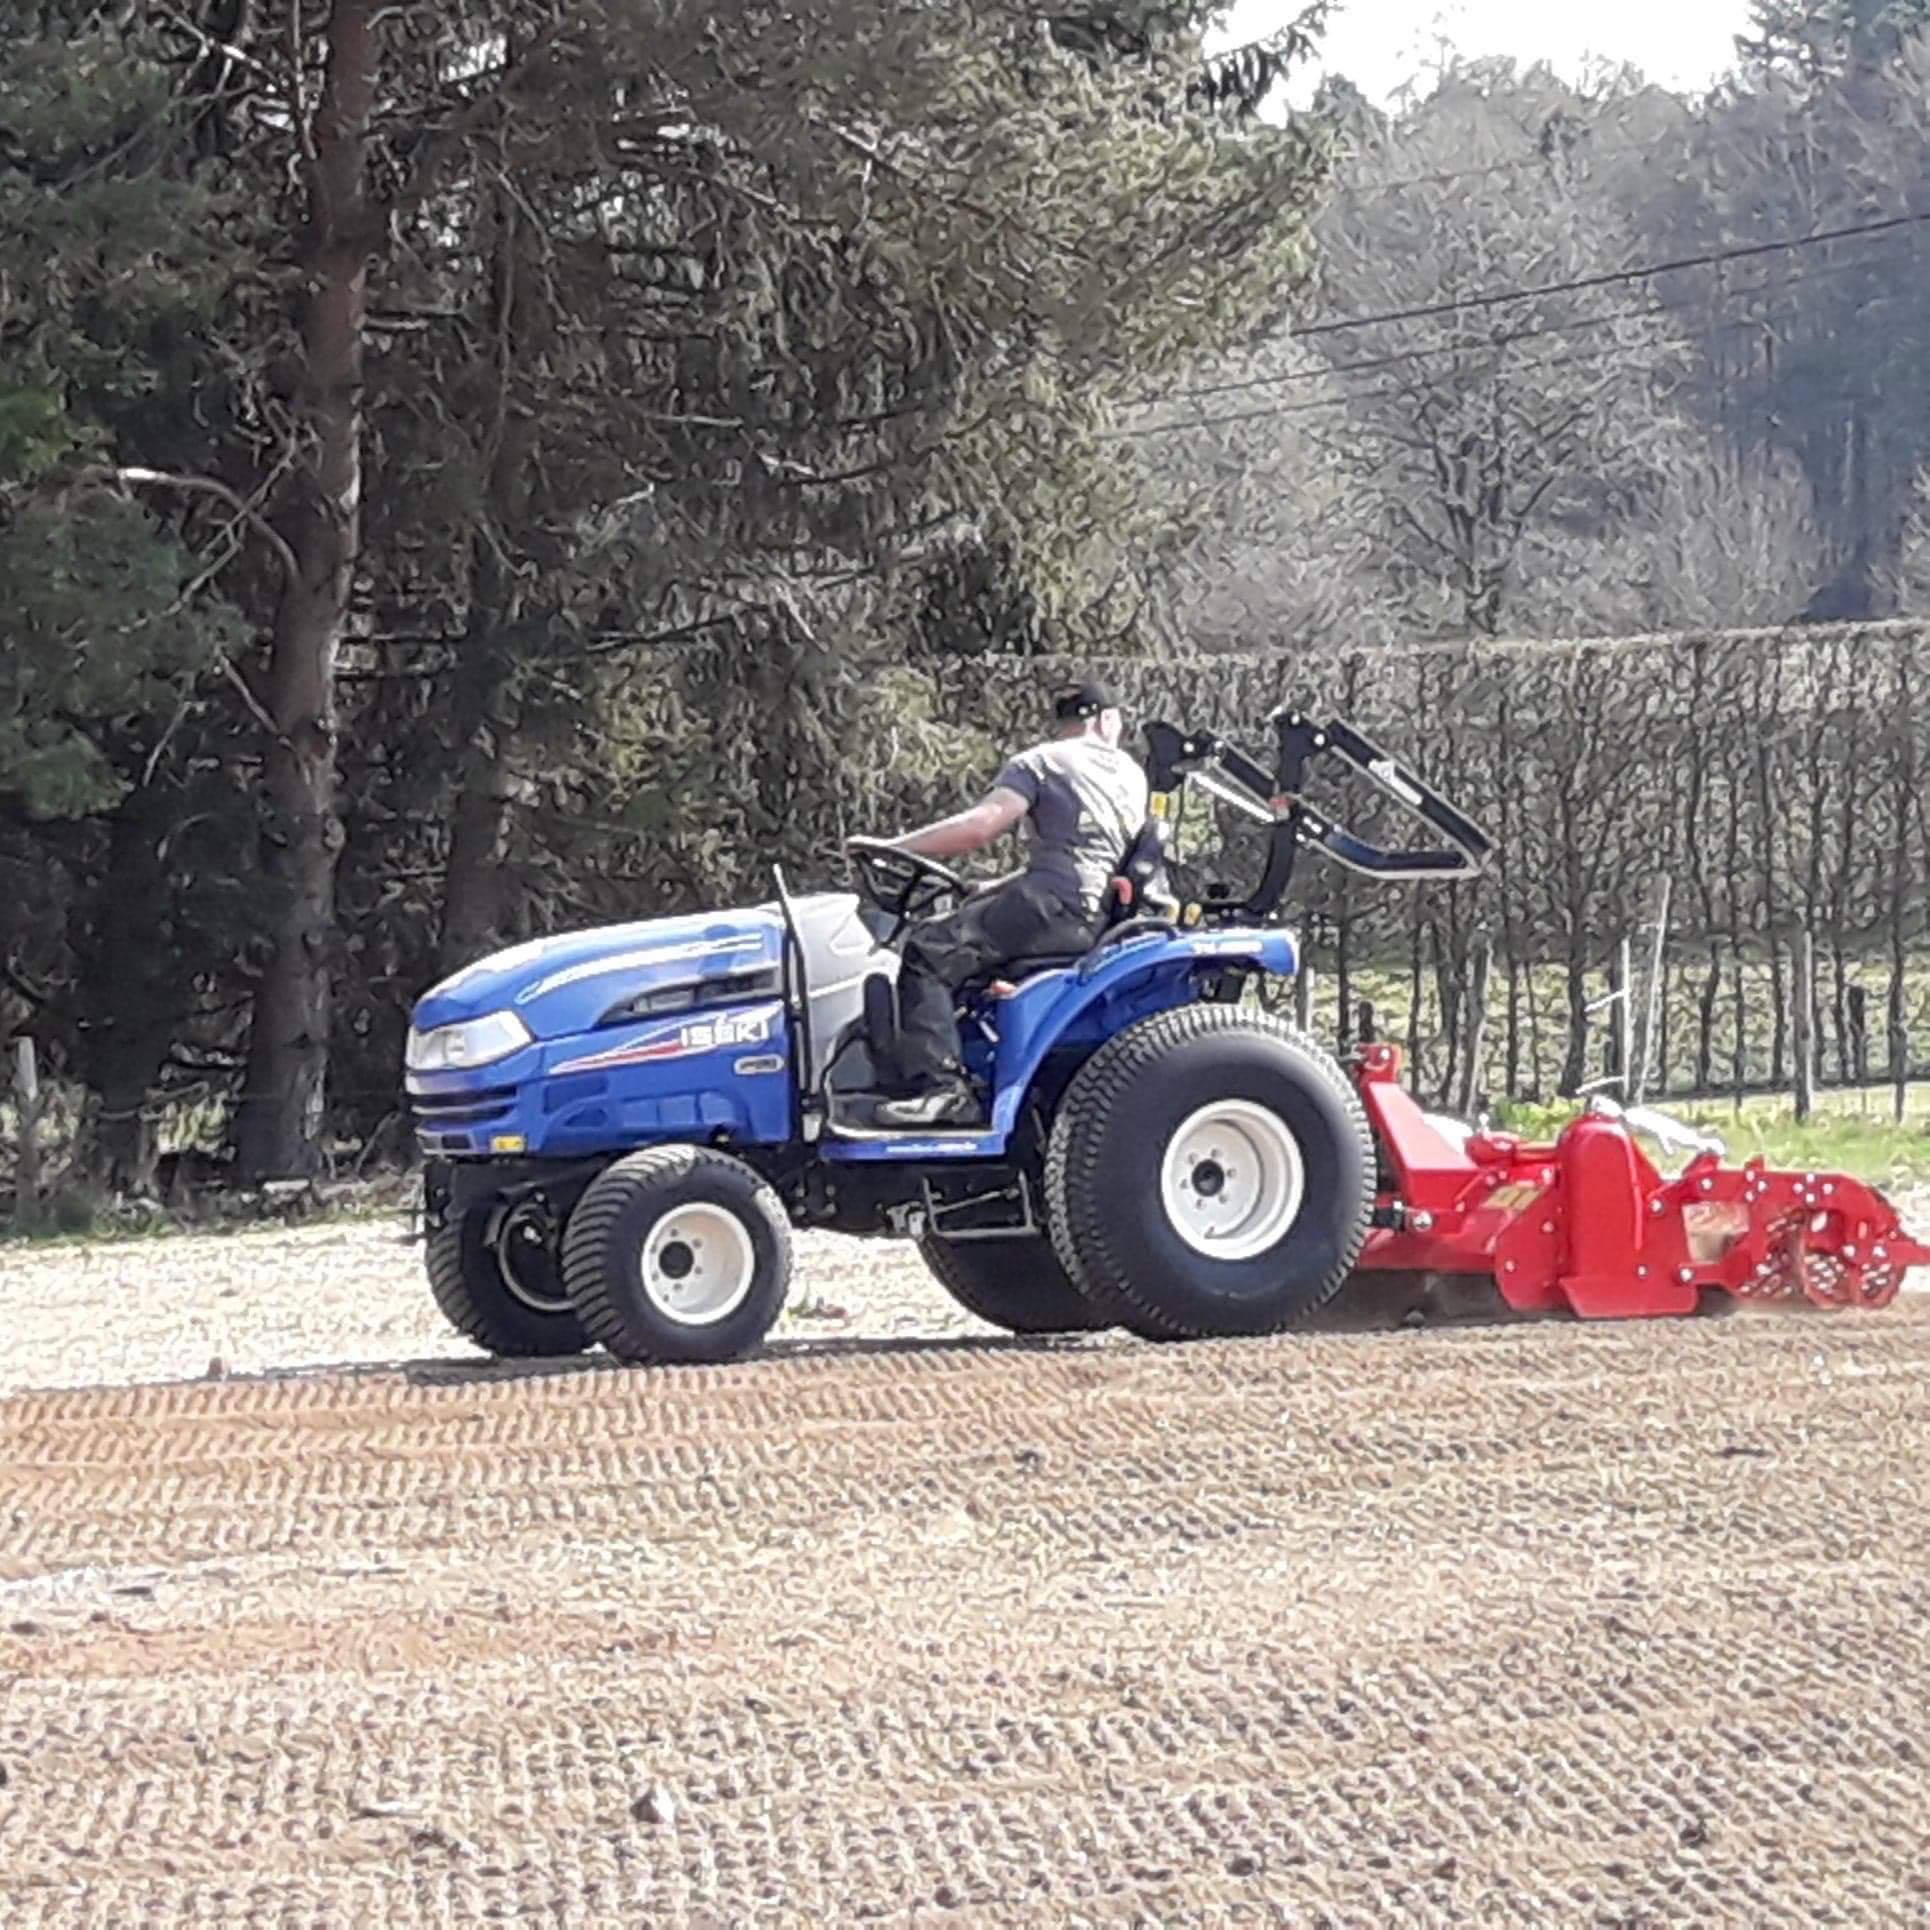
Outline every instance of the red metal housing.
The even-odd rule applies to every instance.
[[[1758,1159],[1737,1169],[1702,1151],[1673,1179],[1658,1173],[1621,1119],[1599,1111],[1578,1116],[1552,1145],[1530,1145],[1509,1134],[1476,1131],[1463,1142],[1440,1129],[1401,1086],[1399,1049],[1375,1043],[1361,1048],[1356,1060],[1357,1085],[1386,1162],[1376,1227],[1358,1264],[1360,1271],[1490,1276],[1510,1309],[1604,1319],[1693,1314],[1711,1289],[1744,1299],[1805,1299],[1817,1305],[1879,1307],[1893,1299],[1909,1267],[1930,1265],[1930,1247],[1904,1235],[1893,1207],[1871,1187],[1844,1175],[1772,1172]]]

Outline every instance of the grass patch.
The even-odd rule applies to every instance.
[[[1723,1139],[1732,1164],[1759,1157],[1777,1169],[1844,1173],[1890,1191],[1930,1183],[1930,1127],[1920,1123],[1893,1124],[1888,1117],[1839,1108],[1820,1109],[1799,1125],[1788,1102],[1761,1101],[1746,1104],[1739,1114],[1730,1104],[1713,1102],[1661,1103],[1658,1109]],[[1577,1112],[1575,1105],[1561,1104],[1503,1107],[1494,1123],[1533,1139],[1552,1139]],[[1657,1162],[1672,1171],[1683,1162],[1677,1154]],[[1644,1141],[1644,1151],[1655,1157],[1655,1149]]]
[[[1518,1091],[1551,1095],[1559,1089],[1568,1040],[1565,970],[1541,963],[1522,973],[1517,1064]],[[1651,1092],[1698,1091],[1700,958],[1672,958],[1665,980],[1664,1023],[1652,1063]],[[1775,984],[1768,962],[1752,954],[1742,961],[1744,992],[1742,1082],[1747,1094],[1787,1104],[1788,1038],[1782,1080],[1774,1078]],[[1867,996],[1867,1034],[1860,1076],[1872,1083],[1871,1110],[1890,1108],[1889,1090],[1875,1091],[1890,1064],[1887,1013],[1889,965],[1882,959],[1848,961],[1845,983],[1860,985]],[[1406,1045],[1413,985],[1408,967],[1383,959],[1355,962],[1350,996],[1373,1004],[1379,1037]],[[1820,960],[1818,1078],[1849,1088],[1845,1095],[1817,1093],[1818,1106],[1857,1105],[1857,1063],[1837,1048],[1834,963]],[[1445,1073],[1448,1056],[1437,987],[1431,969],[1422,975],[1418,1064],[1407,1067],[1408,1081],[1434,1098]],[[1707,1083],[1699,1089],[1727,1096],[1736,1081],[1736,1012],[1727,962],[1715,1009]],[[1920,1075],[1930,1068],[1930,965],[1918,959],[1905,970],[1905,1017],[1909,1064]],[[1491,987],[1479,1085],[1498,1100],[1506,1089],[1506,972],[1498,958]],[[1310,947],[1315,1035],[1331,1046],[1341,1032],[1338,987],[1328,950]],[[1590,1019],[1584,1078],[1604,1072],[1611,1019],[1603,1010]],[[1586,976],[1587,997],[1597,999],[1610,990],[1605,960]],[[1919,1075],[1909,1103],[1912,1114],[1930,1113],[1930,1087]],[[1786,958],[1782,997],[1790,997]]]

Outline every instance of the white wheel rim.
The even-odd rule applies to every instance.
[[[658,1219],[645,1239],[640,1260],[642,1286],[651,1305],[666,1318],[685,1326],[711,1326],[740,1307],[752,1288],[757,1260],[749,1229],[733,1212],[716,1203],[700,1202],[675,1207]]]
[[[1190,1115],[1170,1137],[1161,1165],[1161,1202],[1168,1221],[1184,1242],[1196,1252],[1224,1261],[1242,1261],[1267,1251],[1285,1236],[1297,1217],[1304,1199],[1305,1171],[1298,1143],[1286,1123],[1266,1107],[1242,1099],[1211,1103]]]

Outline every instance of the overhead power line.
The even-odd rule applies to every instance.
[[[1200,429],[1332,411],[1361,403],[1393,398],[1405,393],[1404,385],[1391,383],[1288,404],[1275,404],[1104,432],[1107,440],[1136,440]],[[1791,311],[1781,310],[1774,313],[1739,316],[1705,326],[1701,330],[1662,337],[1645,344],[1649,356],[1627,355],[1614,343],[1565,355],[1526,360],[1517,367],[1528,374],[1600,361],[1620,354],[1630,369],[1649,367],[1655,354],[1673,349],[1694,347],[1711,333],[1756,326],[1786,318]],[[1866,308],[1904,298],[1900,293],[1872,297]],[[1547,329],[1522,332],[1521,340],[1561,331]],[[1459,353],[1473,353],[1492,344],[1462,346]],[[1389,363],[1419,358],[1419,350],[1410,357],[1386,358]],[[1659,318],[1667,311],[1654,311]]]
[[[1805,249],[1840,241],[1915,229],[1930,221],[1930,210],[1914,212],[1768,242],[1752,243],[1534,286],[1495,289],[1433,303],[1302,324],[1283,332],[1281,340],[1306,340],[1353,330],[1482,311],[1559,294],[1584,292],[1646,280],[1663,275]],[[1316,379],[1342,370],[1297,370],[1221,384],[1198,385],[1160,397],[1144,398],[1146,406],[1168,401]],[[1372,360],[1389,364],[1415,355],[1466,352],[1493,346],[1494,342],[1459,345],[1442,343],[1426,349],[1396,351]],[[1541,324],[1535,332],[1550,332],[1599,325],[1585,318],[1573,322]],[[1860,261],[1806,275],[1806,281],[1875,265]],[[1365,368],[1370,362],[1344,366]]]
[[[1464,342],[1448,342],[1394,351],[1349,362],[1327,364],[1214,383],[1190,385],[1147,400],[1146,406],[1325,380],[1330,377],[1401,365],[1428,358],[1479,353],[1545,335],[1590,331],[1622,319],[1675,318],[1688,311],[1658,301],[1565,320],[1542,322],[1507,333]],[[1892,265],[1889,256],[1878,253],[1810,270],[1792,282],[1760,281],[1745,287],[1720,291],[1714,302],[1722,305],[1779,289],[1792,290],[1847,274],[1872,272]]]
[[[1564,293],[1587,292],[1696,268],[1713,266],[1913,227],[1930,221],[1930,211],[1919,211],[1766,242],[1746,244],[1543,284],[1493,290],[1400,309],[1301,324],[1284,332],[1291,339],[1310,339],[1360,329],[1489,309]]]

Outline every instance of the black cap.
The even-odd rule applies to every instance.
[[[1093,680],[1085,680],[1061,685],[1053,693],[1054,716],[1058,721],[1067,722],[1096,716],[1109,709],[1118,708],[1116,699],[1104,686]]]

